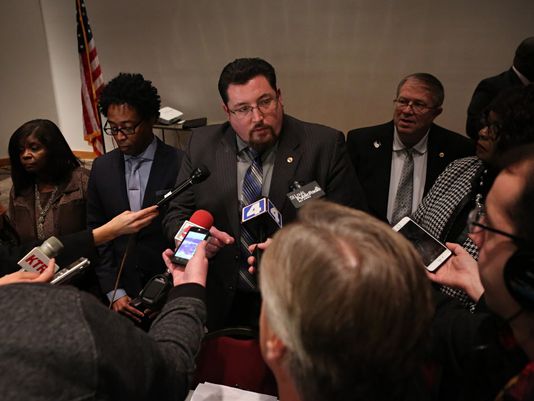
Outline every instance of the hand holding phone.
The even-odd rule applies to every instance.
[[[408,217],[405,217],[392,228],[396,231],[400,233],[408,239],[415,247],[422,257],[426,269],[431,272],[435,272],[453,253],[443,244],[424,229]]]
[[[191,227],[183,240],[177,248],[171,260],[174,263],[185,266],[188,262],[193,256],[200,242],[207,239],[209,235],[209,231],[203,228],[199,227]]]

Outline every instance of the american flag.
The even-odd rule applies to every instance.
[[[77,27],[78,49],[80,62],[81,82],[81,94],[83,111],[84,133],[84,139],[92,145],[94,153],[98,156],[102,155],[105,151],[102,132],[101,119],[97,103],[98,97],[103,87],[104,82],[91,29],[89,24],[84,0],[76,0],[76,13]]]

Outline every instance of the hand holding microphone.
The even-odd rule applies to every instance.
[[[123,235],[136,233],[137,232],[151,223],[152,221],[159,213],[158,207],[154,205],[134,212],[130,211],[126,211],[116,216],[112,220],[101,226],[92,230],[95,245],[100,245],[106,242],[113,240],[118,237]]]
[[[0,278],[0,285],[4,285],[9,284],[26,282],[27,283],[43,283],[50,282],[54,276],[55,260],[54,258],[51,258],[48,263],[47,267],[45,269],[42,273],[33,272],[21,270],[4,276]]]
[[[250,274],[254,274],[258,271],[259,265],[259,261],[257,261],[257,255],[260,250],[262,254],[266,250],[272,241],[270,237],[264,242],[250,245],[248,249],[251,254],[252,255],[247,258],[247,262],[249,266],[248,270]]]
[[[55,258],[63,249],[63,245],[57,238],[52,236],[43,242],[41,246],[35,247],[18,262],[18,264],[21,268],[21,270],[29,272],[34,272],[39,274],[45,271],[51,259]],[[54,263],[54,273],[59,270],[59,267]]]
[[[282,227],[282,215],[274,205],[268,198],[264,197],[242,208],[242,223],[243,227],[256,241],[256,243],[249,245],[249,251],[253,252],[252,259],[247,258],[247,262],[250,265],[249,272],[254,273],[259,265],[262,252],[268,245],[267,241],[269,236]]]

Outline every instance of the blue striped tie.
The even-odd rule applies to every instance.
[[[248,154],[252,162],[250,166],[247,170],[243,180],[242,199],[242,207],[250,204],[258,200],[262,195],[262,189],[263,173],[261,159],[261,155],[252,148],[248,148],[244,151]],[[246,260],[250,253],[247,246],[258,242],[246,228],[241,226],[241,249],[244,262],[239,272],[239,278],[238,287],[243,290],[257,290],[257,281],[255,275],[251,275],[248,271],[248,264]]]

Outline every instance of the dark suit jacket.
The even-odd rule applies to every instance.
[[[370,213],[387,222],[387,206],[388,202],[394,130],[393,120],[385,124],[348,131],[347,140],[347,150],[367,199]],[[428,150],[426,179],[424,191],[425,195],[433,184],[438,176],[451,161],[474,154],[474,147],[472,141],[465,137],[432,123],[428,136]]]
[[[477,85],[468,108],[467,115],[466,132],[468,136],[474,139],[478,137],[478,131],[482,128],[481,120],[482,114],[486,108],[497,95],[503,90],[517,86],[521,86],[523,84],[511,67],[510,69],[498,75],[484,79]]]
[[[475,313],[471,313],[458,301],[442,293],[438,290],[434,290],[436,309],[431,326],[430,343],[430,360],[437,364],[432,370],[437,376],[434,385],[438,392],[432,399],[440,401],[445,400],[471,401],[494,400],[499,392],[511,378],[518,374],[528,361],[528,357],[523,350],[513,343],[509,327],[503,320],[488,309],[483,296],[477,303]]]
[[[240,219],[237,192],[237,153],[236,134],[229,123],[194,129],[179,177],[179,181],[188,177],[193,168],[202,163],[212,172],[206,181],[196,185],[172,201],[164,221],[164,225],[168,238],[173,238],[180,226],[195,210],[204,209],[210,212],[214,217],[214,225],[219,229],[226,232],[237,240],[234,245],[225,247],[211,260],[207,284],[208,292],[208,328],[213,329],[223,326],[231,305],[238,278],[238,270],[241,262],[239,247]],[[284,225],[295,218],[296,211],[290,201],[286,198],[290,185],[296,180],[306,183],[315,180],[326,193],[328,199],[348,206],[366,208],[361,189],[346,154],[343,134],[328,127],[302,122],[285,114],[272,176],[269,198],[282,214]]]
[[[88,185],[87,220],[89,228],[98,227],[124,211],[130,209],[126,186],[124,157],[120,150],[116,149],[94,160]],[[153,222],[138,233],[131,247],[120,282],[119,288],[123,288],[130,297],[135,297],[149,278],[165,270],[165,266],[162,260],[161,254],[167,247],[172,246],[165,238],[162,231],[161,222],[163,217],[161,213]],[[158,139],[157,147],[151,169],[143,201],[143,208],[155,203],[158,198],[168,190],[174,187],[183,156],[183,152],[165,144]],[[95,267],[102,290],[105,294],[113,289],[118,269],[130,236],[124,236],[99,247],[100,263]]]

